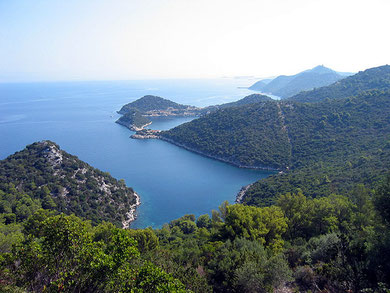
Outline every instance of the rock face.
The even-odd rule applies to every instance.
[[[33,200],[40,200],[48,196],[54,203],[51,209],[68,214],[73,214],[91,220],[94,224],[104,221],[109,221],[126,228],[135,218],[135,210],[140,201],[138,196],[133,189],[126,186],[123,180],[118,181],[109,174],[94,168],[84,162],[62,150],[58,145],[50,141],[41,141],[29,145],[25,149],[10,156],[4,160],[0,161],[0,181],[3,185],[0,185],[0,190],[4,184],[12,184],[16,186],[18,191],[28,195]]]

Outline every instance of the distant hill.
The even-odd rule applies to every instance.
[[[115,122],[135,131],[142,130],[146,126],[152,123],[148,117],[186,117],[199,116],[215,109],[214,107],[206,108],[200,108],[192,106],[179,104],[175,102],[157,96],[147,95],[143,97],[125,105],[117,113],[124,115]]]
[[[390,169],[390,123],[389,119],[390,107],[390,91],[372,90],[353,97],[342,99],[333,99],[311,104],[283,101],[264,102],[246,106],[226,108],[161,133],[162,139],[201,154],[240,166],[280,169],[282,173],[270,177],[253,184],[246,193],[244,202],[257,205],[271,204],[276,195],[296,190],[300,187],[306,195],[314,196],[335,193],[345,194],[353,184],[362,183],[372,186]]]
[[[260,91],[281,97],[282,98],[287,98],[302,91],[309,90],[319,87],[328,85],[337,81],[345,77],[346,73],[341,74],[337,72],[323,66],[317,66],[312,69],[304,71],[295,75],[288,76],[284,75],[279,76],[275,78],[271,81],[267,83],[260,81],[252,85],[249,89]]]
[[[364,91],[373,89],[384,90],[390,90],[390,65],[385,65],[383,66],[377,67],[365,70],[341,80],[331,85],[319,88],[311,91],[302,92],[288,99],[292,101],[307,102],[317,102],[329,98],[343,98],[356,95]]]
[[[151,95],[147,95],[140,98],[133,102],[127,104],[122,107],[118,113],[120,114],[124,114],[133,109],[135,109],[140,112],[144,113],[157,110],[166,110],[169,108],[178,109],[182,110],[193,107],[176,103],[167,99],[156,96]]]
[[[132,188],[126,187],[125,183],[114,178],[106,173],[92,167],[86,163],[60,149],[58,145],[49,141],[43,141],[29,145],[25,149],[10,156],[0,162],[0,210],[5,221],[22,221],[39,208],[51,209],[68,214],[73,214],[90,220],[95,224],[104,221],[109,221],[121,227],[126,227],[133,219],[138,197]]]

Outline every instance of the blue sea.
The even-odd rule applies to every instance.
[[[239,188],[271,174],[265,171],[242,169],[198,155],[160,140],[134,140],[129,138],[133,132],[115,122],[119,116],[116,112],[123,105],[148,94],[157,95],[179,103],[197,106],[205,106],[234,101],[254,92],[239,87],[251,85],[251,81],[240,79],[224,78],[209,80],[152,80],[28,83],[0,83],[0,160],[22,149],[27,145],[39,140],[51,140],[59,144],[61,148],[93,166],[109,173],[117,179],[122,179],[141,196],[141,205],[137,211],[137,220],[132,224],[131,228],[158,227],[185,214],[202,215],[216,209],[225,200],[233,203]],[[151,128],[165,130],[189,121],[194,118],[160,119],[153,120]]]

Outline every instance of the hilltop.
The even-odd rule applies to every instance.
[[[328,98],[345,98],[350,96],[354,96],[364,91],[375,89],[380,90],[390,90],[390,65],[385,65],[379,67],[371,68],[364,71],[361,71],[354,75],[348,77],[328,86],[323,87],[310,91],[302,92],[288,99],[292,101],[305,102],[316,102],[324,100]]]
[[[184,116],[197,115],[200,109],[196,107],[185,105],[179,104],[170,100],[166,99],[156,96],[150,95],[146,95],[134,101],[123,106],[118,113],[121,114],[125,114],[133,109],[137,110],[141,113],[146,116]]]
[[[58,145],[50,141],[43,141],[28,145],[25,149],[10,156],[0,162],[0,193],[3,206],[3,213],[6,213],[5,217],[10,220],[23,221],[36,210],[40,208],[50,209],[67,214],[73,214],[90,220],[95,224],[104,221],[109,221],[119,226],[127,227],[134,218],[135,209],[139,202],[139,198],[132,188],[128,188],[123,181],[118,181],[107,173],[94,168],[70,154],[60,149]]]
[[[215,107],[219,109],[223,108],[234,107],[245,105],[258,103],[260,102],[273,101],[273,99],[265,95],[257,94],[251,94],[253,95],[249,95],[237,101],[228,103],[222,104],[215,106]]]
[[[281,75],[275,78],[269,82],[259,81],[251,86],[250,89],[272,94],[278,96],[282,98],[287,98],[292,96],[302,91],[309,90],[319,87],[328,85],[333,83],[345,77],[345,73],[343,74],[337,72],[321,65],[308,70],[306,70],[297,74],[289,76]]]

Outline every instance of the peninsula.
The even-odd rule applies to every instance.
[[[117,113],[124,115],[115,122],[135,131],[140,131],[153,122],[148,118],[153,117],[189,117],[200,116],[210,111],[210,109],[204,108],[199,108],[194,106],[184,105],[156,96],[150,95],[146,95],[139,99],[125,105]]]

